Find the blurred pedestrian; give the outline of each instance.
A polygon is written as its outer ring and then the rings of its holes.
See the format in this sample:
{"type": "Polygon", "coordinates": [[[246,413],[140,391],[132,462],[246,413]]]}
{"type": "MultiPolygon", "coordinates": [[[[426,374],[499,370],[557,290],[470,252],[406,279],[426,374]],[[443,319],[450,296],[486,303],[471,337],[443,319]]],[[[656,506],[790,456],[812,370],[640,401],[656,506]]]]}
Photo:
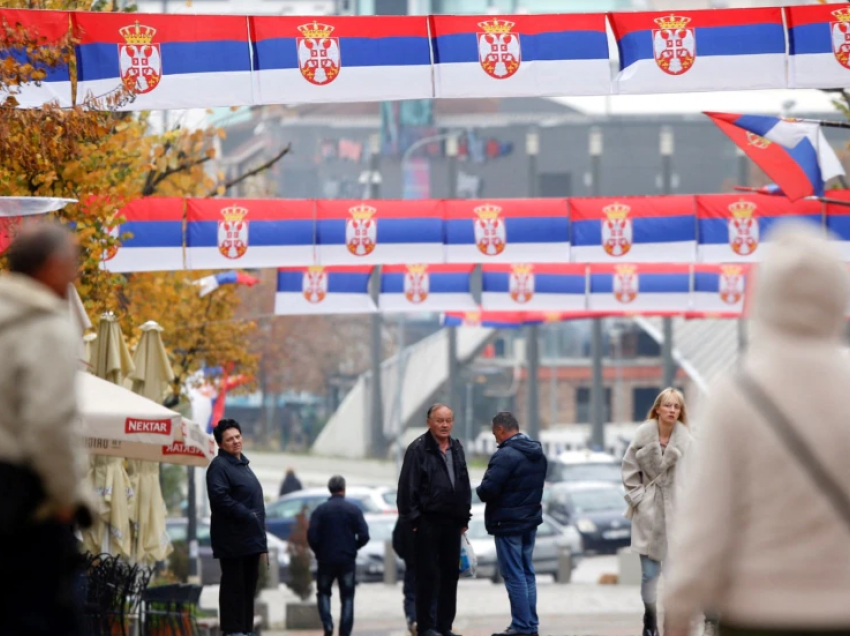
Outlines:
{"type": "Polygon", "coordinates": [[[488,533],[494,535],[498,565],[507,589],[511,611],[511,623],[507,629],[492,636],[537,636],[539,627],[535,571],[532,562],[537,528],[543,521],[541,505],[548,464],[541,444],[520,432],[517,418],[511,412],[499,412],[492,419],[492,432],[498,445],[496,452],[491,457],[483,479],[477,490],[478,497],[486,504],[485,522],[488,533]]]}
{"type": "Polygon", "coordinates": [[[342,476],[336,475],[329,480],[328,487],[331,496],[328,501],[318,506],[309,518],[308,541],[318,561],[317,584],[318,609],[326,636],[333,636],[333,623],[330,604],[334,580],[338,582],[341,604],[339,636],[350,636],[353,628],[356,575],[355,561],[358,550],[367,544],[370,538],[367,524],[360,508],[345,499],[346,483],[342,476]]]}
{"type": "Polygon", "coordinates": [[[633,551],[640,555],[641,571],[641,596],[645,608],[642,636],[658,636],[657,611],[657,588],[663,562],[667,557],[668,540],[672,533],[673,514],[677,503],[677,488],[681,487],[684,459],[688,454],[692,439],[688,427],[687,411],[682,393],[674,388],[667,388],[658,395],[644,423],[639,426],[622,462],[623,481],[631,513],[631,546],[633,551]]]}
{"type": "Polygon", "coordinates": [[[282,497],[288,494],[302,490],[303,488],[301,481],[297,477],[292,468],[288,468],[287,470],[279,492],[279,496],[282,497]]]}
{"type": "Polygon", "coordinates": [[[7,251],[9,272],[0,276],[0,404],[0,491],[0,544],[4,545],[3,568],[8,583],[0,597],[0,633],[4,636],[75,636],[83,632],[73,587],[82,562],[72,528],[74,521],[86,526],[91,523],[90,499],[84,487],[85,455],[74,429],[78,418],[76,384],[80,338],[72,327],[66,298],[69,286],[75,280],[78,266],[78,249],[72,235],[60,226],[40,224],[22,231],[7,251]]]}
{"type": "Polygon", "coordinates": [[[221,577],[219,596],[219,613],[222,635],[247,635],[253,632],[254,612],[254,600],[258,582],[261,556],[268,568],[268,552],[265,528],[265,512],[262,486],[249,466],[249,461],[242,451],[242,433],[240,424],[232,419],[222,419],[212,432],[219,447],[218,456],[211,462],[206,475],[211,514],[210,531],[213,556],[220,561],[221,577]]]}
{"type": "Polygon", "coordinates": [[[465,533],[471,516],[471,487],[463,448],[459,441],[451,437],[454,420],[452,409],[442,404],[434,404],[427,412],[426,419],[429,430],[410,444],[406,450],[399,481],[397,501],[399,514],[409,522],[413,531],[416,565],[416,614],[418,621],[418,633],[424,636],[457,636],[451,632],[456,613],[457,587],[459,576],[461,534],[465,533]],[[430,610],[436,598],[436,621],[432,621],[430,610]]]}
{"type": "Polygon", "coordinates": [[[847,396],[850,385],[850,363],[840,349],[846,340],[846,315],[850,293],[847,270],[833,242],[826,239],[821,230],[797,223],[780,228],[772,235],[766,257],[756,273],[751,298],[750,342],[740,372],[722,380],[711,392],[700,420],[704,432],[679,517],[679,532],[671,550],[671,569],[665,585],[666,634],[685,634],[690,620],[705,607],[715,608],[721,615],[720,634],[734,635],[819,634],[850,634],[850,427],[848,423],[847,396]]]}

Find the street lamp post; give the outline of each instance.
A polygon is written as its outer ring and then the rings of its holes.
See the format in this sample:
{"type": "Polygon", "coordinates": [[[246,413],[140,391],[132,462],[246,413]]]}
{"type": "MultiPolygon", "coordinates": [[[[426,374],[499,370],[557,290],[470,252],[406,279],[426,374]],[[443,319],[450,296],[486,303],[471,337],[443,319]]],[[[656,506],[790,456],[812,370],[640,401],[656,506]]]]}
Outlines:
{"type": "MultiPolygon", "coordinates": [[[[594,318],[592,322],[591,341],[592,373],[591,400],[591,444],[593,448],[600,449],[604,448],[604,434],[605,420],[603,394],[604,390],[603,371],[603,326],[601,318],[594,318]]],[[[589,152],[591,163],[591,183],[593,196],[601,196],[601,161],[603,150],[603,135],[600,127],[594,127],[590,129],[589,140],[589,152]]]]}
{"type": "MultiPolygon", "coordinates": [[[[457,327],[449,326],[447,335],[448,355],[448,395],[449,405],[455,413],[460,413],[460,402],[462,398],[459,389],[459,380],[460,372],[458,360],[457,327]]],[[[458,138],[456,134],[446,136],[445,150],[447,158],[448,180],[448,192],[449,198],[457,198],[457,158],[459,149],[458,138]]]]}
{"type": "MultiPolygon", "coordinates": [[[[672,191],[672,160],[674,152],[674,134],[672,128],[665,126],[660,131],[659,147],[662,169],[661,182],[663,195],[670,195],[672,191]]],[[[674,386],[676,367],[673,355],[673,321],[671,317],[663,317],[663,338],[662,349],[663,371],[663,383],[665,388],[674,386]]]]}
{"type": "MultiPolygon", "coordinates": [[[[385,438],[383,422],[383,406],[381,369],[382,355],[382,322],[380,312],[374,312],[371,317],[371,368],[370,443],[372,455],[378,457],[383,455],[385,448],[385,438]]],[[[380,199],[380,136],[374,133],[369,140],[370,154],[367,191],[370,199],[380,199]]],[[[373,299],[378,297],[380,286],[380,267],[375,267],[371,282],[373,299]]]]}
{"type": "MultiPolygon", "coordinates": [[[[539,380],[540,355],[539,346],[539,325],[527,325],[526,330],[526,349],[528,380],[527,384],[528,416],[527,429],[532,439],[540,439],[539,380]]],[[[540,147],[539,140],[539,133],[532,129],[526,134],[526,150],[528,157],[528,167],[529,197],[537,196],[537,184],[538,180],[537,169],[537,159],[540,147]]]]}

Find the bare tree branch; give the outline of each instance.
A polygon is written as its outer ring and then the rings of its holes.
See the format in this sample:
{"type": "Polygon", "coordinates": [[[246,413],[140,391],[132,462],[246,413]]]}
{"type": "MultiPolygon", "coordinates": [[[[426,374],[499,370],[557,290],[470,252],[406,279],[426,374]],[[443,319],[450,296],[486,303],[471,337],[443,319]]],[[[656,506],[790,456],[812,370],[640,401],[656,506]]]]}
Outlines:
{"type": "MultiPolygon", "coordinates": [[[[255,168],[223,184],[224,192],[244,181],[249,178],[267,170],[272,167],[286,155],[291,151],[291,143],[285,146],[275,157],[255,168]]],[[[208,194],[207,198],[213,197],[218,195],[218,189],[222,186],[218,186],[208,194]]]]}
{"type": "Polygon", "coordinates": [[[174,174],[186,171],[196,166],[201,165],[209,161],[212,157],[206,156],[198,160],[187,163],[180,164],[173,168],[169,168],[160,173],[156,173],[152,180],[149,173],[149,179],[142,191],[142,196],[150,196],[154,194],[158,186],[169,177],[174,174]]]}

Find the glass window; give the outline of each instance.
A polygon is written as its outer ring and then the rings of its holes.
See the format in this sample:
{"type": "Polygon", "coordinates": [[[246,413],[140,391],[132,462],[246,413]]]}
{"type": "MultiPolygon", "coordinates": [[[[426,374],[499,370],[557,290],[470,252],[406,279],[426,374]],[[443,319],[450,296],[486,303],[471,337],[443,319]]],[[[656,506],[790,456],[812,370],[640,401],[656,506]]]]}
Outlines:
{"type": "Polygon", "coordinates": [[[188,532],[187,524],[170,524],[166,526],[166,530],[169,537],[172,542],[185,541],[187,540],[188,532]]]}
{"type": "Polygon", "coordinates": [[[550,481],[570,481],[574,482],[585,481],[607,481],[620,483],[622,479],[621,466],[615,462],[605,463],[593,463],[565,464],[557,462],[552,462],[551,467],[550,481]]]}
{"type": "MultiPolygon", "coordinates": [[[[591,389],[588,387],[580,387],[576,389],[576,423],[589,423],[591,420],[591,389]]],[[[612,392],[610,387],[605,387],[603,398],[603,422],[611,422],[611,406],[612,392]]]]}
{"type": "Polygon", "coordinates": [[[357,506],[362,512],[367,513],[380,512],[380,510],[376,503],[372,500],[369,494],[364,494],[356,497],[346,497],[349,501],[357,506]]]}
{"type": "Polygon", "coordinates": [[[397,493],[394,489],[383,493],[382,497],[385,503],[395,508],[397,501],[397,493]]]}
{"type": "Polygon", "coordinates": [[[298,515],[305,505],[308,509],[308,513],[312,512],[325,498],[306,498],[300,497],[278,502],[269,506],[266,512],[267,517],[272,518],[291,519],[298,515]]]}

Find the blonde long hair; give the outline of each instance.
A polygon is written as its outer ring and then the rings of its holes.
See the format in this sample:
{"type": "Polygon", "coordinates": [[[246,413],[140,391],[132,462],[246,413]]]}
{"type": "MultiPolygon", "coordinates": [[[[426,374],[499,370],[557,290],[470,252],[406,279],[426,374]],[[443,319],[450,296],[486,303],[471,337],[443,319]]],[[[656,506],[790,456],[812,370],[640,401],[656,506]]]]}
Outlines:
{"type": "Polygon", "coordinates": [[[682,392],[674,388],[670,387],[663,390],[657,397],[652,407],[649,411],[647,416],[647,420],[657,420],[659,408],[666,398],[672,396],[677,399],[681,407],[678,421],[688,427],[688,419],[685,401],[682,392]]]}

